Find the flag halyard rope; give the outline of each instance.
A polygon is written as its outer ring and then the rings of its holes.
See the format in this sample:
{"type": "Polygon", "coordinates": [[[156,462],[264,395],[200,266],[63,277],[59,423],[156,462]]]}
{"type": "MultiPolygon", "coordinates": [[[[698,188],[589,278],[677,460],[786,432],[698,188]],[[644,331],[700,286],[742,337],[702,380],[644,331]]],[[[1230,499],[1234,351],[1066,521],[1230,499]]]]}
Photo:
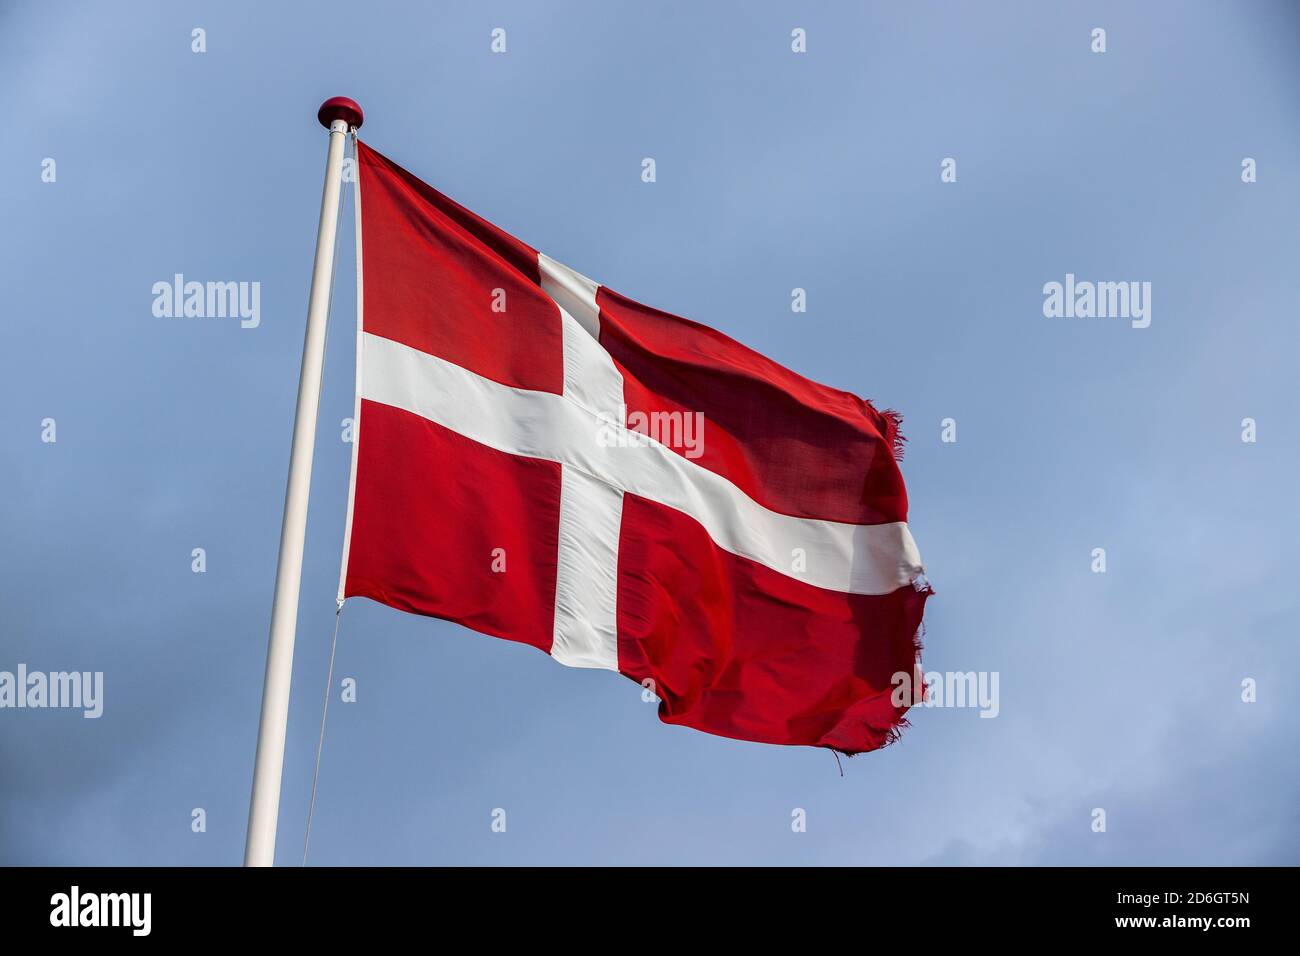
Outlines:
{"type": "Polygon", "coordinates": [[[302,867],[307,865],[311,831],[315,807],[329,704],[332,688],[332,683],[342,608],[340,603],[336,610],[334,631],[331,646],[321,723],[315,760],[305,834],[302,867]]]}

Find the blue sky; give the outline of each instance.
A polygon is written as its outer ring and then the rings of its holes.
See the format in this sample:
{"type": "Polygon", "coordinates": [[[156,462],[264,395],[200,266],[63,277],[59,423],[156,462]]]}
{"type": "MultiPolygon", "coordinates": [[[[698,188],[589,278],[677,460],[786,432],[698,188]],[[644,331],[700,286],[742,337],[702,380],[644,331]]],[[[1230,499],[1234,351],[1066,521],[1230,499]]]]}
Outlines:
{"type": "MultiPolygon", "coordinates": [[[[356,678],[358,702],[332,705],[311,849],[313,863],[1263,864],[1300,862],[1295,700],[1300,412],[1296,398],[1300,15],[1290,3],[614,4],[587,2],[318,4],[296,9],[257,3],[6,4],[0,11],[0,83],[8,90],[0,274],[8,306],[0,365],[0,462],[8,479],[0,515],[0,669],[104,671],[104,715],[0,709],[0,863],[236,864],[241,860],[292,417],[326,141],[314,110],[329,95],[352,95],[367,109],[364,139],[426,180],[549,255],[634,298],[715,326],[800,372],[904,413],[912,526],[937,591],[927,612],[926,666],[1000,673],[1000,713],[923,709],[899,744],[846,762],[842,778],[829,752],[748,744],[661,725],[635,684],[607,673],[565,669],[532,650],[358,600],[345,609],[335,678],[356,678]],[[178,272],[194,279],[261,282],[261,323],[154,317],[150,287],[178,272]],[[1065,278],[1152,283],[1152,324],[1044,317],[1042,285],[1065,278]],[[791,288],[807,289],[808,313],[790,312],[791,288]],[[507,54],[489,52],[492,28],[507,30],[507,54]],[[807,29],[807,54],[790,52],[792,28],[807,29]],[[640,182],[645,156],[656,158],[658,182],[640,182]],[[1242,158],[1256,159],[1258,182],[1241,182],[1242,158]],[[944,157],[957,160],[957,182],[939,181],[944,157]],[[193,28],[206,29],[207,53],[190,52],[193,28]],[[207,550],[207,573],[191,573],[194,547],[207,550]],[[490,831],[492,809],[507,810],[507,832],[490,831]],[[56,419],[57,443],[41,442],[42,419],[56,419]],[[807,811],[807,833],[791,832],[792,809],[807,811]],[[1094,27],[1107,30],[1107,52],[1090,51],[1094,27]],[[956,419],[957,442],[940,441],[942,419],[956,419]],[[1240,440],[1244,417],[1257,420],[1258,441],[1240,440]],[[1090,570],[1095,547],[1106,548],[1107,573],[1090,570]],[[207,832],[191,832],[193,808],[206,810],[207,832]],[[56,160],[57,181],[41,182],[42,159],[56,160]],[[1258,701],[1241,701],[1244,678],[1257,681],[1258,701]]],[[[352,411],[354,283],[346,252],[337,283],[317,451],[277,859],[300,860],[337,583],[349,456],[338,426],[352,411]]]]}

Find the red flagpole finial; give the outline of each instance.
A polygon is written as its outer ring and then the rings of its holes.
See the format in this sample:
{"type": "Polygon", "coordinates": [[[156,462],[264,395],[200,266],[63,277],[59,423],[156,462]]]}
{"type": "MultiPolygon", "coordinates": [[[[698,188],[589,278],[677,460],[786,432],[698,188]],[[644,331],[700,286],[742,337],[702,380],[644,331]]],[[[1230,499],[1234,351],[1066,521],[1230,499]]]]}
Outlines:
{"type": "Polygon", "coordinates": [[[350,98],[344,97],[332,97],[323,103],[318,112],[318,119],[324,127],[329,128],[334,120],[344,120],[349,128],[360,128],[363,122],[364,114],[359,104],[350,98]]]}

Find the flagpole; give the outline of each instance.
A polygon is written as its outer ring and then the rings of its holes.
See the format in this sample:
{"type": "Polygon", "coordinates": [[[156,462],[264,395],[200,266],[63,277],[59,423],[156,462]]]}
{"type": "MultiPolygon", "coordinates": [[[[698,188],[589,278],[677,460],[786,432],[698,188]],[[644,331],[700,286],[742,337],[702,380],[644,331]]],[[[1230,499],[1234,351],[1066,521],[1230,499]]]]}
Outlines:
{"type": "Polygon", "coordinates": [[[281,534],[244,861],[244,866],[273,866],[274,857],[309,494],[332,280],[344,147],[348,130],[362,126],[363,115],[360,106],[348,98],[334,97],[321,105],[317,118],[330,132],[325,176],[309,302],[281,534]]]}

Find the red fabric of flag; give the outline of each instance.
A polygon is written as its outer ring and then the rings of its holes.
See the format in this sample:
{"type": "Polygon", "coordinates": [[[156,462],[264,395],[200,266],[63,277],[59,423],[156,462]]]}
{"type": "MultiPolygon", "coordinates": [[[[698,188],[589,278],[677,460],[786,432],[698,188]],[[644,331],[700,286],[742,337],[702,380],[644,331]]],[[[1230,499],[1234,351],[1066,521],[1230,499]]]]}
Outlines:
{"type": "Polygon", "coordinates": [[[907,496],[897,462],[898,418],[851,394],[812,382],[708,327],[633,302],[547,257],[448,199],[364,144],[358,144],[359,297],[358,416],[341,597],[361,596],[540,648],[565,665],[614,669],[656,693],[662,720],[741,740],[829,747],[850,754],[874,749],[895,738],[908,707],[893,691],[916,671],[918,631],[929,589],[907,522],[907,496]]]}

